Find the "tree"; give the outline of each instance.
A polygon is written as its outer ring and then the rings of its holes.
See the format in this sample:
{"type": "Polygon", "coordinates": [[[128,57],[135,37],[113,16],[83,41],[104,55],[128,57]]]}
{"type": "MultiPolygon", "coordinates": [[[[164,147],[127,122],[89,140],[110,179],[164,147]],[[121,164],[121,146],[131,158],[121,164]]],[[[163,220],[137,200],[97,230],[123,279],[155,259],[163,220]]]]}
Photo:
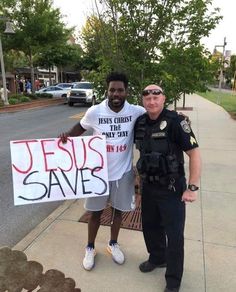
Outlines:
{"type": "Polygon", "coordinates": [[[199,45],[199,46],[190,47],[186,48],[178,47],[172,47],[167,50],[163,54],[163,60],[160,61],[159,82],[162,82],[163,86],[168,93],[169,98],[169,102],[175,101],[182,95],[184,96],[183,101],[183,108],[185,105],[185,93],[190,94],[196,91],[207,91],[207,85],[212,82],[214,78],[215,66],[211,61],[210,63],[211,56],[208,51],[204,51],[203,47],[199,45]]]}
{"type": "Polygon", "coordinates": [[[230,58],[230,61],[228,65],[227,63],[227,67],[225,66],[226,67],[225,72],[226,83],[233,89],[235,89],[236,87],[236,55],[232,55],[230,58]]]}
{"type": "Polygon", "coordinates": [[[103,46],[104,48],[106,42],[105,41],[103,37],[103,30],[105,29],[106,25],[105,23],[99,20],[96,16],[93,15],[89,17],[88,18],[85,25],[82,29],[81,35],[81,39],[83,43],[85,51],[84,60],[84,69],[92,70],[97,69],[98,69],[99,65],[99,60],[103,54],[103,46]]]}
{"type": "MultiPolygon", "coordinates": [[[[38,66],[45,68],[49,70],[49,76],[51,76],[51,70],[54,65],[58,67],[62,70],[65,66],[71,66],[75,69],[77,69],[81,67],[82,49],[79,45],[74,44],[74,45],[64,43],[66,44],[61,44],[58,46],[50,45],[44,46],[41,50],[40,54],[38,54],[35,63],[38,66]]],[[[51,85],[51,80],[49,77],[49,82],[51,85]]]]}
{"type": "Polygon", "coordinates": [[[233,90],[236,90],[236,55],[232,55],[231,57],[230,64],[231,73],[232,87],[233,90]]]}
{"type": "Polygon", "coordinates": [[[13,72],[15,68],[24,67],[26,67],[28,63],[27,59],[23,52],[22,51],[12,50],[8,50],[5,55],[4,58],[6,70],[7,71],[13,72]]]}
{"type": "MultiPolygon", "coordinates": [[[[166,90],[168,98],[173,99],[179,97],[183,89],[180,84],[184,77],[181,73],[181,80],[177,74],[180,70],[173,68],[166,71],[164,67],[172,57],[176,58],[176,66],[180,65],[185,74],[191,70],[191,61],[186,54],[191,53],[194,57],[198,56],[196,63],[201,64],[199,73],[204,74],[204,70],[208,70],[206,54],[205,49],[199,44],[202,38],[209,35],[210,31],[214,28],[221,18],[218,14],[218,8],[209,13],[208,9],[212,4],[212,0],[194,0],[190,1],[180,0],[104,0],[100,1],[105,9],[102,11],[97,11],[97,18],[100,22],[100,29],[104,39],[108,40],[110,54],[106,54],[106,59],[97,57],[96,59],[99,64],[99,68],[106,70],[119,69],[127,72],[132,83],[132,87],[137,96],[145,85],[151,82],[162,82],[164,84],[172,84],[166,90]],[[185,58],[185,62],[181,62],[181,58],[185,58]],[[172,75],[171,71],[175,71],[177,73],[172,75]]],[[[185,83],[185,92],[192,89],[196,79],[191,82],[191,88],[187,89],[187,83],[185,83]]],[[[105,49],[97,43],[101,51],[105,49]]]]}
{"type": "Polygon", "coordinates": [[[71,29],[66,29],[61,21],[61,17],[59,9],[52,8],[52,0],[20,0],[18,1],[10,1],[4,9],[6,13],[10,14],[10,19],[14,21],[15,29],[14,41],[11,42],[10,46],[15,49],[22,51],[27,58],[31,69],[31,82],[34,87],[34,63],[39,53],[49,47],[53,48],[65,44],[72,31],[71,29]]]}

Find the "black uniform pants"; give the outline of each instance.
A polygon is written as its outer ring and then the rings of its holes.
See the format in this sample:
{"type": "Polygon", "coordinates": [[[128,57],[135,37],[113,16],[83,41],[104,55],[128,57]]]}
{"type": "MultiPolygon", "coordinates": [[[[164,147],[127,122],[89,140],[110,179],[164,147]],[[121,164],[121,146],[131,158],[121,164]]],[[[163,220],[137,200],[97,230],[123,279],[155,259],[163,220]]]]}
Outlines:
{"type": "Polygon", "coordinates": [[[156,184],[144,183],[142,189],[142,224],[144,237],[147,249],[149,253],[149,262],[156,264],[167,263],[166,274],[165,274],[167,286],[171,288],[180,286],[183,272],[184,252],[184,236],[185,214],[185,203],[181,201],[182,192],[171,192],[160,191],[156,184]]]}

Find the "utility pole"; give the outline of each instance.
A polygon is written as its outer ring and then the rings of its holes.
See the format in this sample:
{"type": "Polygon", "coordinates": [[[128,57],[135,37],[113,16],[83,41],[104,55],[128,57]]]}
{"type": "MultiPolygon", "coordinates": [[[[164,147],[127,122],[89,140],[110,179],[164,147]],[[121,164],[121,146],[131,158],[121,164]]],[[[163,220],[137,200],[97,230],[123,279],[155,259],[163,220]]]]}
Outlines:
{"type": "MultiPolygon", "coordinates": [[[[4,104],[7,105],[9,105],[8,98],[8,90],[6,84],[6,77],[4,61],[3,54],[2,43],[1,38],[1,34],[0,37],[0,55],[1,71],[2,75],[3,91],[4,104]]],[[[12,26],[12,23],[8,21],[6,21],[6,28],[4,32],[6,34],[13,34],[15,33],[12,26]]],[[[0,20],[6,20],[6,18],[2,17],[0,17],[0,20]]]]}
{"type": "Polygon", "coordinates": [[[3,101],[5,105],[9,105],[8,98],[8,92],[6,84],[6,80],[5,67],[4,63],[3,54],[2,46],[1,35],[0,38],[0,56],[1,70],[2,76],[3,96],[3,101]]]}
{"type": "Polygon", "coordinates": [[[217,45],[215,46],[215,50],[216,52],[216,47],[222,47],[223,49],[221,61],[220,68],[219,82],[218,87],[218,92],[219,90],[218,94],[217,99],[217,104],[220,104],[221,102],[221,96],[222,84],[224,77],[223,73],[224,69],[224,62],[225,48],[227,44],[226,39],[226,37],[224,37],[224,41],[223,45],[217,45]]]}

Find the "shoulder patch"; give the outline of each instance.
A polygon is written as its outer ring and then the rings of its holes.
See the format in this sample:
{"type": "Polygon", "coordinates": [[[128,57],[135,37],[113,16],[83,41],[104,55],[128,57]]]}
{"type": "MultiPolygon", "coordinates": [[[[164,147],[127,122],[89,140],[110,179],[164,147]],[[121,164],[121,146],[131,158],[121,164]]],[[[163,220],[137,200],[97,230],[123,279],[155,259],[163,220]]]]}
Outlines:
{"type": "Polygon", "coordinates": [[[189,133],[191,133],[191,129],[187,121],[186,120],[182,120],[180,123],[181,126],[184,132],[189,133]]]}

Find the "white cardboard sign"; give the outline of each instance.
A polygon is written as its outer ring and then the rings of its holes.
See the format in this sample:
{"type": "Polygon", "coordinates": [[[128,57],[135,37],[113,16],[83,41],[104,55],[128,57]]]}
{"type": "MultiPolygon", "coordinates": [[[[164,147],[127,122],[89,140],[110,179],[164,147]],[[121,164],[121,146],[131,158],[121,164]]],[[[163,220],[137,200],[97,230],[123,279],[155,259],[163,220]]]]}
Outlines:
{"type": "Polygon", "coordinates": [[[13,180],[14,202],[15,205],[20,205],[45,202],[74,199],[89,197],[97,197],[109,194],[109,189],[107,168],[106,141],[104,136],[100,135],[88,136],[68,138],[67,143],[63,144],[60,139],[56,138],[38,139],[10,141],[13,180]]]}

